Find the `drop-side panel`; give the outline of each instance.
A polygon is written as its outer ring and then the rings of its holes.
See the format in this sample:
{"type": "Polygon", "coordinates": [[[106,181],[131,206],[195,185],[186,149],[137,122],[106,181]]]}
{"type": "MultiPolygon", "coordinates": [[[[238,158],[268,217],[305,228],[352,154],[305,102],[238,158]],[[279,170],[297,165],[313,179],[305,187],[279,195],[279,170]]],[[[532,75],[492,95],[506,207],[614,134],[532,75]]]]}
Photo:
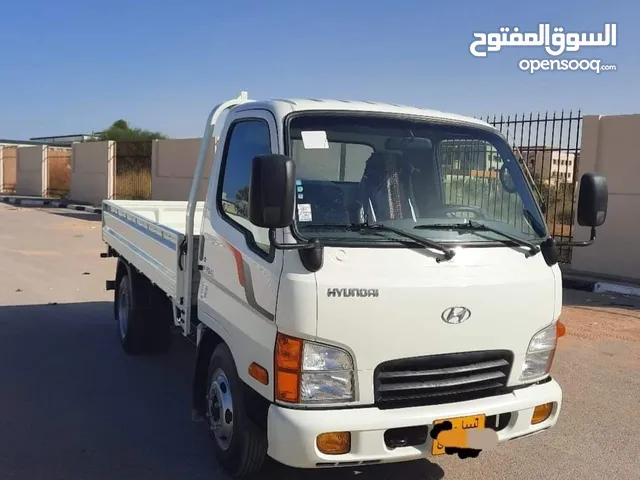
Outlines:
{"type": "MultiPolygon", "coordinates": [[[[184,235],[164,225],[154,222],[135,212],[134,202],[127,201],[126,206],[118,205],[118,201],[104,201],[102,217],[102,236],[103,240],[143,274],[172,298],[176,298],[178,282],[178,266],[180,251],[180,246],[184,235]]],[[[142,209],[145,202],[140,202],[142,209]]]]}

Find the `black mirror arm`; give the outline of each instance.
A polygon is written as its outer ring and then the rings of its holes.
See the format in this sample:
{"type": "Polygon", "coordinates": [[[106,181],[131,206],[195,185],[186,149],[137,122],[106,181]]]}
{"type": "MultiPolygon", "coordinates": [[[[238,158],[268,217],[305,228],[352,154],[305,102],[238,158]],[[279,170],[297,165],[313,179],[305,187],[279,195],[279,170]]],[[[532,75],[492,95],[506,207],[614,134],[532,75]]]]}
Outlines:
{"type": "Polygon", "coordinates": [[[276,240],[275,229],[269,229],[268,233],[270,242],[276,249],[285,250],[303,250],[310,249],[321,248],[321,244],[318,239],[314,239],[306,243],[300,243],[284,244],[280,243],[276,240]]]}
{"type": "Polygon", "coordinates": [[[302,264],[309,272],[316,272],[323,266],[323,246],[319,239],[313,239],[305,243],[283,244],[277,242],[275,234],[275,229],[269,229],[269,239],[274,248],[284,250],[298,250],[302,264]]]}
{"type": "Polygon", "coordinates": [[[555,244],[559,247],[567,246],[576,247],[584,247],[592,245],[596,239],[596,227],[591,227],[591,232],[589,241],[574,241],[558,242],[555,244]]]}

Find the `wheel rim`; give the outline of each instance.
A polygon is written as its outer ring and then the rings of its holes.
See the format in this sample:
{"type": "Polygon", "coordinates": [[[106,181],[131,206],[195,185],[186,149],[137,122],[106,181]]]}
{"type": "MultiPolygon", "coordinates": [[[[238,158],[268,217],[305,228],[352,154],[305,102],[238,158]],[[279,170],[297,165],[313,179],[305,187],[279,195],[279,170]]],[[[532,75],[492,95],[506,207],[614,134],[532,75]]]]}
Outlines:
{"type": "Polygon", "coordinates": [[[121,338],[125,339],[128,328],[128,324],[129,302],[128,294],[126,286],[122,285],[120,289],[119,295],[118,306],[118,319],[121,338]]]}
{"type": "Polygon", "coordinates": [[[232,394],[229,382],[223,370],[217,368],[212,377],[207,397],[208,407],[207,414],[210,430],[217,443],[222,450],[228,450],[233,436],[233,425],[234,416],[232,398],[232,394]]]}

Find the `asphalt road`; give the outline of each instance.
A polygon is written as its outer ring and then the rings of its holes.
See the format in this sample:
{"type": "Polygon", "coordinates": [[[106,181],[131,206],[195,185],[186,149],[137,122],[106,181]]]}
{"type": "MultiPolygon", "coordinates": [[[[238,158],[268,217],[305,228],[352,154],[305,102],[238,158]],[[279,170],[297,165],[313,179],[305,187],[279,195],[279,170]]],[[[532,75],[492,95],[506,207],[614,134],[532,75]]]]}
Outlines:
{"type": "MultiPolygon", "coordinates": [[[[104,248],[100,238],[99,216],[57,209],[19,208],[0,203],[0,478],[8,480],[101,479],[224,479],[211,453],[205,425],[191,421],[190,386],[194,349],[178,337],[170,354],[153,358],[130,358],[121,352],[112,313],[112,293],[104,290],[104,280],[114,278],[114,260],[98,258],[104,248]]],[[[431,464],[428,460],[356,470],[299,471],[270,463],[264,478],[317,480],[358,476],[366,480],[497,479],[640,479],[640,437],[636,423],[640,410],[640,301],[616,296],[565,291],[567,306],[563,314],[569,333],[561,342],[553,373],[564,388],[565,404],[558,426],[549,433],[510,443],[474,459],[447,458],[431,464]]]]}

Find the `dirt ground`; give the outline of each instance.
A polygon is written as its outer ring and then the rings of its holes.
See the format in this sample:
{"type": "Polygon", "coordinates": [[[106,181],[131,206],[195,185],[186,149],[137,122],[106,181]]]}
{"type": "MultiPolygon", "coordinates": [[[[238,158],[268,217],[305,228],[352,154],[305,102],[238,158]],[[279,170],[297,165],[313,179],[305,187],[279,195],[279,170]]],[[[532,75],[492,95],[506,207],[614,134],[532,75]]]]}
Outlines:
{"type": "Polygon", "coordinates": [[[636,297],[603,293],[589,293],[572,290],[564,290],[564,305],[561,319],[567,326],[567,337],[588,340],[619,340],[636,344],[640,343],[640,298],[636,297]]]}

